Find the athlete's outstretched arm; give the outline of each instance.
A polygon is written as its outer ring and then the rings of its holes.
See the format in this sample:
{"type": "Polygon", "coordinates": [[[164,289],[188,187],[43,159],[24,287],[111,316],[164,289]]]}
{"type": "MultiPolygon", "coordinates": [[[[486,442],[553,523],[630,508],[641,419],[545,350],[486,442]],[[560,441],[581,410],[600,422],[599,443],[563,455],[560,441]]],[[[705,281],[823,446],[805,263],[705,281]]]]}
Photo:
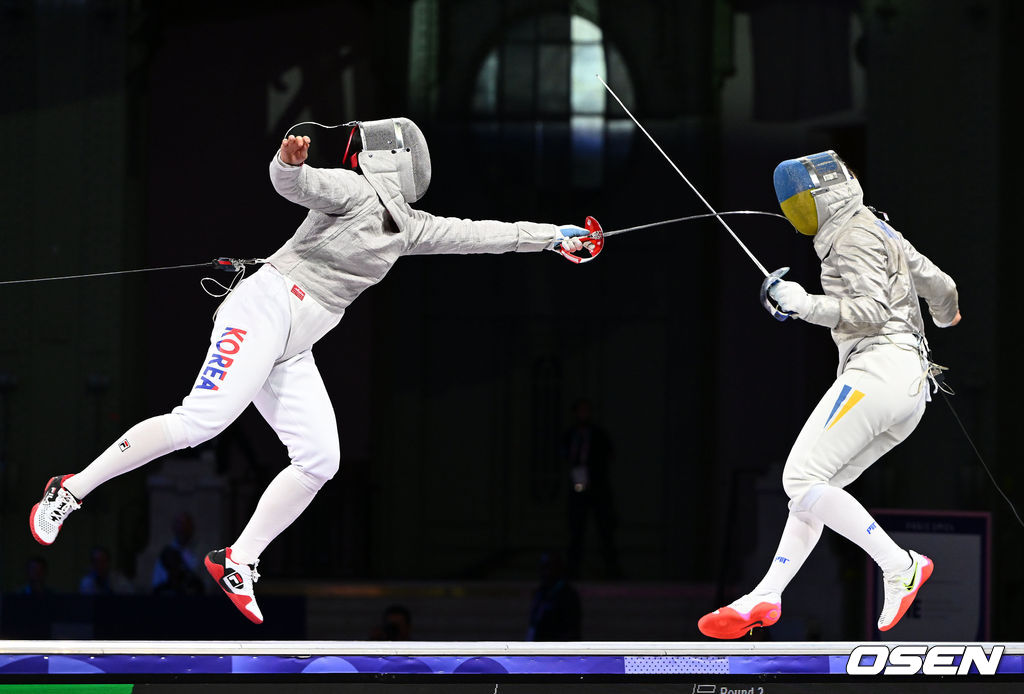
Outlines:
{"type": "Polygon", "coordinates": [[[409,237],[408,253],[416,255],[523,252],[543,250],[552,245],[557,229],[554,225],[525,222],[510,223],[487,220],[478,221],[448,217],[440,217],[413,208],[411,222],[407,230],[409,237]]]}
{"type": "Polygon", "coordinates": [[[436,254],[458,254],[524,252],[539,251],[554,247],[557,242],[573,251],[582,247],[582,242],[576,237],[585,236],[588,232],[584,229],[574,226],[560,226],[522,221],[511,223],[488,220],[474,220],[435,216],[420,210],[411,209],[412,214],[405,231],[408,236],[408,246],[406,252],[413,255],[436,254]]]}
{"type": "Polygon", "coordinates": [[[270,164],[270,177],[276,191],[286,199],[309,209],[336,215],[345,213],[352,205],[358,185],[358,174],[344,169],[319,169],[305,164],[310,142],[308,137],[290,136],[283,140],[279,152],[275,154],[270,164]]]}

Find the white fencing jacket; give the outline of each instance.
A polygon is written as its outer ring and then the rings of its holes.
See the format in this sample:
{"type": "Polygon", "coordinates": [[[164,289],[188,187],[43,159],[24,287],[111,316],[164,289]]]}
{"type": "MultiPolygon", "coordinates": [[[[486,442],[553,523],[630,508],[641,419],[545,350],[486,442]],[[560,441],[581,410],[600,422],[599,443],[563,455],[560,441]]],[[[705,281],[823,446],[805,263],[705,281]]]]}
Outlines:
{"type": "Polygon", "coordinates": [[[941,327],[948,326],[958,313],[958,295],[955,283],[896,230],[873,214],[863,203],[863,192],[858,181],[854,179],[829,188],[815,196],[820,229],[814,238],[814,248],[821,261],[821,283],[825,295],[811,295],[811,310],[800,318],[829,327],[840,354],[840,373],[851,354],[860,347],[875,343],[886,336],[907,335],[924,338],[924,325],[919,298],[925,299],[934,322],[941,327]]]}
{"type": "Polygon", "coordinates": [[[381,280],[398,258],[404,255],[494,253],[539,251],[551,246],[557,230],[555,225],[524,222],[510,223],[439,217],[411,208],[401,195],[396,172],[390,169],[388,162],[360,156],[360,166],[364,175],[345,169],[320,169],[305,165],[293,166],[284,164],[276,153],[270,164],[270,176],[275,190],[286,199],[309,209],[307,216],[291,238],[267,260],[330,311],[340,313],[364,290],[381,280]]]}

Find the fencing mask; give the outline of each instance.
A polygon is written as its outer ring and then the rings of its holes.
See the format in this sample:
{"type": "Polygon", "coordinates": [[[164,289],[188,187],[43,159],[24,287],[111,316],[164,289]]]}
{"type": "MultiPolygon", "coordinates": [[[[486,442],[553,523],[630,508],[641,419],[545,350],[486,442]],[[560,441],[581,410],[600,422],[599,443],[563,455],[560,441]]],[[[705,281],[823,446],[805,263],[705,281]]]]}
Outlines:
{"type": "Polygon", "coordinates": [[[832,150],[823,152],[781,162],[774,171],[774,185],[778,201],[784,214],[800,233],[813,236],[818,232],[819,224],[815,196],[832,186],[855,178],[840,157],[832,150]]]}
{"type": "Polygon", "coordinates": [[[401,193],[408,204],[414,202],[424,195],[430,183],[431,173],[430,159],[426,141],[420,129],[409,118],[400,117],[396,118],[360,122],[359,126],[362,143],[362,151],[359,156],[361,164],[368,156],[394,159],[392,168],[398,173],[401,193]]]}

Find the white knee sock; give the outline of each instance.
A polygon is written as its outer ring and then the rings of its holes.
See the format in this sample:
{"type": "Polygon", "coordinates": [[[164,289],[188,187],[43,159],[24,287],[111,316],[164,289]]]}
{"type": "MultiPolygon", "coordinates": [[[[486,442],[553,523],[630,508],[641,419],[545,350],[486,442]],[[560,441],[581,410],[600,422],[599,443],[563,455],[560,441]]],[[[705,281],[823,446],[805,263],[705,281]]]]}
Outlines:
{"type": "Polygon", "coordinates": [[[86,468],[69,479],[64,486],[77,498],[81,500],[98,486],[114,477],[137,468],[156,458],[186,446],[184,432],[174,419],[174,415],[167,414],[145,420],[131,428],[116,442],[107,449],[86,468]]]}
{"type": "Polygon", "coordinates": [[[272,540],[290,525],[310,503],[322,485],[321,481],[313,477],[295,465],[288,465],[270,484],[262,495],[255,511],[242,533],[231,546],[233,560],[239,563],[251,564],[257,560],[262,552],[272,540]]]}
{"type": "Polygon", "coordinates": [[[820,538],[823,527],[823,522],[808,512],[790,512],[774,558],[771,565],[763,579],[751,593],[752,595],[775,594],[781,595],[788,584],[798,572],[820,538]]]}
{"type": "Polygon", "coordinates": [[[822,484],[821,494],[811,507],[809,511],[831,529],[860,546],[881,568],[886,574],[905,570],[912,563],[909,554],[895,543],[856,499],[843,489],[822,484]]]}

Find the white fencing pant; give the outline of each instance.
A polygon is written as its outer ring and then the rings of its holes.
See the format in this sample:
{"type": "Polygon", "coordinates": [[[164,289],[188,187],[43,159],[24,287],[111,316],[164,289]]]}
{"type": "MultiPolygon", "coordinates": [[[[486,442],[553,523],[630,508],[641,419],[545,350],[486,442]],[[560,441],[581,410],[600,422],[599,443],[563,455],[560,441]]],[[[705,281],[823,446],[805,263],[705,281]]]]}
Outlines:
{"type": "Polygon", "coordinates": [[[771,567],[755,592],[781,593],[799,569],[820,538],[822,524],[861,546],[887,572],[903,569],[910,558],[875,522],[859,502],[843,490],[884,454],[908,437],[922,418],[928,396],[927,364],[908,336],[895,336],[894,341],[868,346],[850,358],[843,372],[823,396],[806,422],[792,448],[783,472],[783,486],[790,499],[790,516],[771,567]]]}
{"type": "Polygon", "coordinates": [[[908,437],[923,416],[929,385],[924,376],[926,363],[912,345],[883,343],[872,345],[850,357],[845,369],[821,399],[804,425],[791,450],[783,472],[783,486],[795,510],[805,510],[811,507],[820,491],[814,491],[815,486],[826,485],[842,488],[850,484],[883,455],[908,437]]]}
{"type": "Polygon", "coordinates": [[[313,344],[340,321],[342,314],[329,312],[269,264],[244,281],[228,296],[217,312],[209,350],[192,390],[172,412],[137,424],[89,466],[66,482],[68,489],[80,499],[103,482],[173,450],[201,444],[222,432],[252,401],[288,449],[292,464],[271,483],[233,553],[238,561],[249,556],[253,562],[270,541],[299,515],[322,485],[338,471],[340,457],[337,426],[332,406],[310,350],[313,344]]]}

